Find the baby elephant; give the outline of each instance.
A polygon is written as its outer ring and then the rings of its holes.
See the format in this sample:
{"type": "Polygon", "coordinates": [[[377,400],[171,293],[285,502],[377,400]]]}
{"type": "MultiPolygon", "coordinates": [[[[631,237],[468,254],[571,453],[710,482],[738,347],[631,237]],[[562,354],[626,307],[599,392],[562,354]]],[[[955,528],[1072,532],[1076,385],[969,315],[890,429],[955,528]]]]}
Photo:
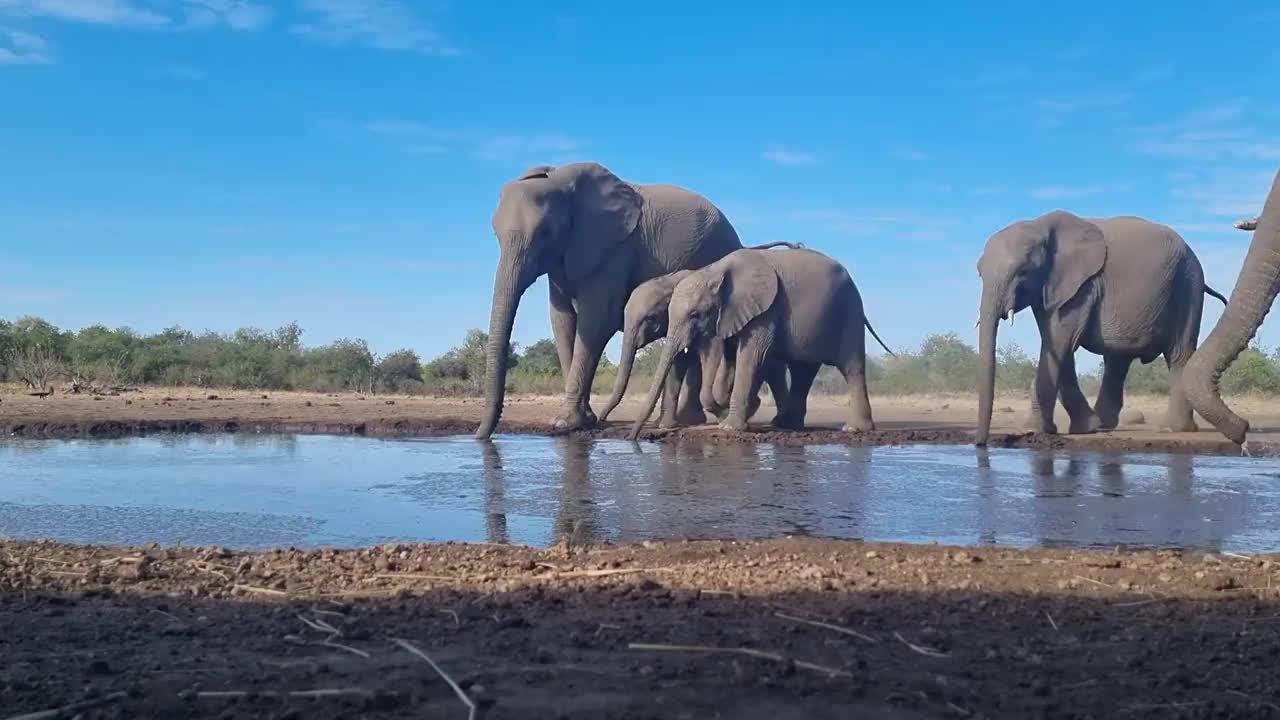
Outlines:
{"type": "Polygon", "coordinates": [[[849,383],[852,410],[845,431],[874,430],[866,383],[865,328],[880,340],[866,320],[860,295],[847,270],[830,257],[804,248],[779,253],[743,248],[685,276],[675,287],[668,312],[668,341],[644,409],[629,435],[635,439],[653,409],[678,352],[720,340],[735,345],[735,375],[728,414],[720,428],[736,430],[746,429],[748,399],[759,390],[765,361],[774,358],[787,364],[790,374],[789,397],[773,422],[776,427],[803,428],[808,393],[822,364],[839,368],[849,383]]]}
{"type": "MultiPolygon", "coordinates": [[[[705,410],[719,417],[727,410],[728,390],[722,379],[719,387],[714,385],[723,356],[722,343],[709,344],[699,353],[688,351],[679,353],[674,360],[674,373],[670,373],[663,387],[660,427],[667,428],[682,425],[698,425],[706,422],[705,410]]],[[[647,280],[633,290],[624,309],[623,339],[618,376],[611,396],[598,418],[603,423],[620,403],[628,386],[636,355],[640,349],[667,334],[668,308],[675,286],[693,271],[682,270],[647,280]]],[[[777,364],[767,378],[776,400],[786,397],[785,367],[777,364]]],[[[754,246],[750,249],[766,250],[774,247],[801,248],[798,244],[780,241],[754,246]]],[[[760,404],[758,395],[753,395],[749,418],[760,404]]]]}

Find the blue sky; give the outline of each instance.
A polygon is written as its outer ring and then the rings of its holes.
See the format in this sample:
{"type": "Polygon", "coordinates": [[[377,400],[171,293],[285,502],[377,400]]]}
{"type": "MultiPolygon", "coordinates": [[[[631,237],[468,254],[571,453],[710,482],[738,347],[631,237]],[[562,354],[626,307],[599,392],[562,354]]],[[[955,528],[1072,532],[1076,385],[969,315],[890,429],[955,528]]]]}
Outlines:
{"type": "MultiPolygon", "coordinates": [[[[553,3],[366,0],[0,0],[0,317],[37,314],[69,328],[100,322],[151,332],[176,323],[195,330],[302,323],[308,343],[363,336],[378,353],[408,346],[430,357],[455,345],[467,328],[486,326],[497,245],[489,223],[500,185],[530,165],[596,159],[630,181],[677,183],[704,193],[724,209],[747,244],[783,239],[803,242],[844,262],[861,289],[871,320],[891,347],[914,347],[930,332],[953,331],[976,343],[977,257],[988,236],[1007,223],[1061,207],[1084,215],[1137,214],[1177,227],[1199,255],[1212,285],[1229,293],[1250,237],[1230,224],[1258,211],[1280,160],[1280,43],[1261,41],[1280,33],[1280,11],[1267,3],[1073,3],[1068,10],[1035,3],[804,3],[793,6],[745,2],[653,0],[638,6],[580,0],[553,3]]],[[[549,335],[544,282],[524,296],[515,337],[525,344],[549,335]]],[[[1036,353],[1038,342],[1030,316],[1000,336],[1036,353]]],[[[1279,320],[1261,331],[1264,345],[1280,345],[1279,320]]],[[[1219,313],[1213,300],[1206,302],[1205,334],[1219,313]]]]}

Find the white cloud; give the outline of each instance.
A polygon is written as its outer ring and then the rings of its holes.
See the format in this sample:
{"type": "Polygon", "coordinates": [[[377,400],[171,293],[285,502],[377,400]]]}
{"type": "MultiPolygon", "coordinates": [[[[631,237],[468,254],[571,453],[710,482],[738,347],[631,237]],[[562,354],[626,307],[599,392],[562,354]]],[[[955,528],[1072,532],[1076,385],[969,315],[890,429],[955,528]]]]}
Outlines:
{"type": "Polygon", "coordinates": [[[1242,122],[1245,106],[1243,102],[1232,102],[1207,107],[1187,114],[1171,123],[1128,129],[1121,132],[1131,137],[1131,148],[1138,153],[1186,160],[1205,161],[1227,160],[1270,161],[1280,159],[1280,135],[1260,136],[1255,129],[1242,122]]]}
{"type": "Polygon", "coordinates": [[[458,54],[458,50],[450,44],[444,36],[413,10],[410,4],[401,0],[299,0],[301,8],[309,15],[307,19],[293,26],[292,31],[299,36],[318,42],[335,46],[360,45],[387,50],[413,51],[442,55],[458,54]]]}
{"type": "Polygon", "coordinates": [[[1131,191],[1136,187],[1132,182],[1104,185],[1066,186],[1050,186],[1035,188],[1029,191],[1028,196],[1037,199],[1057,199],[1076,198],[1114,192],[1126,192],[1131,191]]]}
{"type": "Polygon", "coordinates": [[[223,26],[242,31],[259,29],[269,23],[275,13],[268,5],[242,0],[0,0],[0,15],[49,19],[77,23],[131,28],[180,29],[206,29],[223,26]]]}
{"type": "Polygon", "coordinates": [[[812,154],[804,152],[789,150],[776,146],[762,153],[762,157],[780,166],[795,167],[812,165],[816,163],[816,159],[812,154]]]}
{"type": "Polygon", "coordinates": [[[7,28],[0,28],[0,65],[41,65],[51,63],[48,47],[46,42],[41,37],[19,30],[7,28]]]}
{"type": "Polygon", "coordinates": [[[1042,127],[1053,128],[1062,126],[1070,116],[1085,112],[1097,112],[1116,109],[1126,105],[1132,100],[1132,94],[1119,92],[1113,93],[1093,94],[1067,98],[1043,98],[1036,101],[1035,105],[1038,115],[1037,122],[1042,127]]]}
{"type": "Polygon", "coordinates": [[[550,153],[563,153],[575,151],[581,147],[580,142],[564,134],[553,133],[551,134],[523,135],[506,135],[493,137],[482,141],[475,150],[475,155],[481,159],[492,160],[534,155],[544,156],[550,153]]]}

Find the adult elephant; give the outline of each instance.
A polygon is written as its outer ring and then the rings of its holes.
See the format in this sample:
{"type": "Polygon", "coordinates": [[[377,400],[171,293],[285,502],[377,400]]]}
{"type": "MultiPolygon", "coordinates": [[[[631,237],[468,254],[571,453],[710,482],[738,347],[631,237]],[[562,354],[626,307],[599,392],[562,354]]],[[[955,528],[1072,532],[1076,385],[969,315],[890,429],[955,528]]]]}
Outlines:
{"type": "Polygon", "coordinates": [[[1196,429],[1182,380],[1183,370],[1196,348],[1205,292],[1226,300],[1206,285],[1198,258],[1181,237],[1169,227],[1132,216],[1087,219],[1061,210],[1019,222],[1000,230],[989,239],[977,266],[983,285],[979,322],[980,328],[979,416],[975,444],[985,445],[989,436],[994,390],[997,322],[1029,307],[1034,314],[1041,337],[1041,349],[1031,406],[1030,430],[1056,434],[1053,413],[1059,396],[1070,418],[1070,433],[1084,433],[1117,427],[1127,372],[1135,359],[1148,363],[1163,354],[1170,370],[1170,394],[1165,427],[1178,432],[1196,429]],[[1095,407],[1091,409],[1079,386],[1073,355],[1081,347],[1104,357],[1103,379],[1095,407]]]}
{"type": "Polygon", "coordinates": [[[1247,450],[1245,443],[1250,424],[1228,408],[1221,398],[1218,382],[1221,375],[1245,348],[1260,327],[1280,291],[1280,173],[1276,175],[1261,214],[1256,220],[1237,223],[1240,229],[1254,231],[1254,236],[1225,310],[1199,349],[1193,354],[1184,371],[1188,399],[1195,410],[1226,437],[1247,450]]]}
{"type": "Polygon", "coordinates": [[[585,162],[556,167],[538,165],[504,186],[492,222],[502,252],[495,275],[487,356],[486,412],[475,436],[487,439],[496,428],[503,406],[510,337],[520,297],[539,276],[548,275],[553,337],[566,383],[562,409],[553,424],[559,430],[594,426],[596,419],[589,405],[590,388],[606,343],[622,327],[624,305],[632,290],[646,280],[678,270],[700,268],[743,246],[734,228],[722,212],[703,195],[669,184],[634,184],[623,180],[598,163],[585,162]]]}

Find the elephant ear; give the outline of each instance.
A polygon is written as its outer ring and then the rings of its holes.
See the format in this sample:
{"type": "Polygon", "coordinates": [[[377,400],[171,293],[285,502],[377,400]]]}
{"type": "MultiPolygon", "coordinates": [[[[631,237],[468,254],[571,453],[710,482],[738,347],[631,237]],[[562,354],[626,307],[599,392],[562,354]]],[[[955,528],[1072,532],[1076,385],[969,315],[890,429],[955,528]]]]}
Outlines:
{"type": "Polygon", "coordinates": [[[636,189],[598,163],[577,163],[558,168],[551,173],[551,178],[564,181],[570,188],[572,224],[564,254],[566,273],[570,282],[577,282],[589,275],[612,252],[635,231],[641,216],[642,198],[636,189]]]}
{"type": "Polygon", "coordinates": [[[1054,311],[1075,296],[1089,279],[1101,272],[1107,258],[1107,248],[1101,231],[1096,225],[1070,213],[1058,211],[1044,217],[1048,228],[1052,266],[1043,290],[1045,310],[1054,311]]]}
{"type": "Polygon", "coordinates": [[[747,324],[770,308],[776,299],[778,288],[778,278],[775,269],[762,259],[753,255],[748,251],[733,252],[734,257],[726,258],[726,268],[719,282],[720,312],[717,328],[718,337],[726,339],[740,333],[747,324]]]}

